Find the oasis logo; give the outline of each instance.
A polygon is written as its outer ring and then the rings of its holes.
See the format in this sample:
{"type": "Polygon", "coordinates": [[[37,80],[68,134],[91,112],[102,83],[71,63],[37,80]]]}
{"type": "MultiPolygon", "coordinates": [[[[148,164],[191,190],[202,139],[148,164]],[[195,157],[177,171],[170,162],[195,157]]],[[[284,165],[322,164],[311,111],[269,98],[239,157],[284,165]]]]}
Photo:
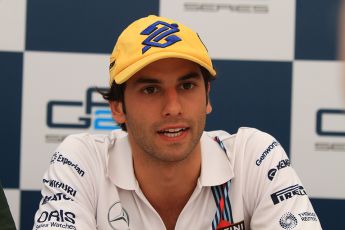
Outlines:
{"type": "Polygon", "coordinates": [[[274,204],[275,205],[283,201],[291,198],[296,195],[301,195],[299,196],[307,195],[302,185],[296,184],[297,185],[290,186],[286,188],[272,194],[271,193],[271,198],[274,204]]]}
{"type": "Polygon", "coordinates": [[[49,211],[43,211],[37,220],[38,223],[48,222],[52,221],[61,222],[67,222],[73,224],[75,224],[75,219],[76,215],[74,213],[70,212],[66,212],[63,210],[54,210],[54,211],[47,212],[49,211]]]}
{"type": "Polygon", "coordinates": [[[222,12],[220,11],[227,12],[237,13],[258,14],[268,14],[269,12],[269,7],[268,5],[258,4],[242,4],[220,3],[212,3],[214,2],[204,3],[188,2],[184,4],[184,7],[185,11],[204,12],[222,12]]]}
{"type": "Polygon", "coordinates": [[[88,88],[86,92],[86,100],[85,104],[81,101],[62,101],[54,100],[48,101],[47,106],[47,117],[46,122],[48,127],[53,128],[60,128],[83,129],[87,129],[91,127],[97,130],[106,130],[121,129],[113,120],[111,116],[111,112],[108,108],[108,103],[102,102],[93,101],[93,95],[99,91],[103,91],[107,89],[103,88],[92,88],[88,88]],[[54,110],[56,109],[79,108],[85,106],[85,115],[78,117],[78,122],[72,122],[68,123],[59,121],[54,117],[54,110]],[[92,115],[92,109],[95,107],[107,107],[107,109],[97,109],[92,115]]]}
{"type": "Polygon", "coordinates": [[[273,168],[268,171],[268,179],[272,181],[275,176],[277,171],[279,170],[287,167],[290,166],[290,161],[289,159],[286,159],[279,161],[278,166],[277,164],[276,168],[273,168]]]}

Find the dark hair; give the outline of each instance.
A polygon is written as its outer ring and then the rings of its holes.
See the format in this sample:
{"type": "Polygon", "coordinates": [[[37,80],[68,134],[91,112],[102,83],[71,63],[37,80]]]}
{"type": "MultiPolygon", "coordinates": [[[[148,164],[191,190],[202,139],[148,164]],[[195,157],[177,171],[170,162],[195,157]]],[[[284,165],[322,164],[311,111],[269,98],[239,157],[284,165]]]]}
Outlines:
{"type": "MultiPolygon", "coordinates": [[[[122,107],[125,114],[126,113],[126,109],[124,97],[124,93],[126,86],[126,82],[122,83],[123,84],[118,84],[114,81],[113,80],[111,87],[104,91],[99,91],[103,98],[109,102],[110,101],[118,101],[122,103],[122,107]]],[[[215,78],[203,67],[201,67],[201,71],[204,81],[205,87],[206,93],[208,89],[208,84],[215,78]]],[[[120,123],[122,124],[119,124],[122,129],[122,130],[127,131],[126,124],[124,123],[120,123]]],[[[207,104],[209,99],[207,93],[206,96],[206,102],[207,104]]]]}

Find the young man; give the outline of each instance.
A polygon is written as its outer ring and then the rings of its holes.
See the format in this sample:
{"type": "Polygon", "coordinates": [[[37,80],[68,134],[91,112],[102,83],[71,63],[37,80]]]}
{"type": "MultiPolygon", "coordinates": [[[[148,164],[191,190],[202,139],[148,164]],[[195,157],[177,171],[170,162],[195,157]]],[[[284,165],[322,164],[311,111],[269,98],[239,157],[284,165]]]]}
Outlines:
{"type": "Polygon", "coordinates": [[[181,24],[165,18],[154,16],[148,16],[129,25],[119,37],[110,59],[110,90],[103,95],[109,101],[113,117],[125,131],[114,131],[109,135],[97,135],[83,134],[68,136],[53,155],[50,167],[42,180],[44,185],[40,207],[35,216],[34,229],[130,229],[167,230],[206,229],[253,229],[257,230],[290,229],[321,229],[318,219],[304,189],[283,149],[275,139],[269,135],[251,128],[241,128],[235,136],[222,131],[204,132],[206,116],[212,110],[208,97],[210,89],[210,81],[216,74],[206,49],[195,32],[181,24]]]}

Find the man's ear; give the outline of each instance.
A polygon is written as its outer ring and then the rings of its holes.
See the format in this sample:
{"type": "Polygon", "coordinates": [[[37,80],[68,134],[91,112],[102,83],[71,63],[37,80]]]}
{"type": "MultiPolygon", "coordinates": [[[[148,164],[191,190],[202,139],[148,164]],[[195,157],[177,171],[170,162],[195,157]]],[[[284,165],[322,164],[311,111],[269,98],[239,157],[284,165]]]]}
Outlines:
{"type": "Polygon", "coordinates": [[[212,111],[212,106],[210,100],[210,98],[208,98],[208,101],[206,109],[206,114],[210,114],[212,111]]]}
{"type": "Polygon", "coordinates": [[[212,112],[212,107],[209,95],[210,91],[210,82],[208,82],[207,91],[207,101],[206,114],[208,114],[212,112]]]}
{"type": "Polygon", "coordinates": [[[123,106],[122,102],[116,101],[110,101],[109,104],[112,114],[113,119],[119,124],[122,124],[126,122],[126,116],[123,110],[123,106]]]}

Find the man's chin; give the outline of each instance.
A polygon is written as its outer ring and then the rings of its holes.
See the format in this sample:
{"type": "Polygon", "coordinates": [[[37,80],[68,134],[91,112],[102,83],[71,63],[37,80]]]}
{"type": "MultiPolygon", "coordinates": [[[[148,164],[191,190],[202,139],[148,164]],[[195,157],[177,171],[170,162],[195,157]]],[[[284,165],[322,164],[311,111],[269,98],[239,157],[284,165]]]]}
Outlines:
{"type": "Polygon", "coordinates": [[[184,147],[184,144],[178,143],[172,143],[166,148],[168,149],[163,149],[161,148],[158,153],[159,154],[155,154],[155,158],[163,162],[172,163],[177,163],[185,160],[191,157],[192,153],[193,153],[193,149],[184,147]]]}

